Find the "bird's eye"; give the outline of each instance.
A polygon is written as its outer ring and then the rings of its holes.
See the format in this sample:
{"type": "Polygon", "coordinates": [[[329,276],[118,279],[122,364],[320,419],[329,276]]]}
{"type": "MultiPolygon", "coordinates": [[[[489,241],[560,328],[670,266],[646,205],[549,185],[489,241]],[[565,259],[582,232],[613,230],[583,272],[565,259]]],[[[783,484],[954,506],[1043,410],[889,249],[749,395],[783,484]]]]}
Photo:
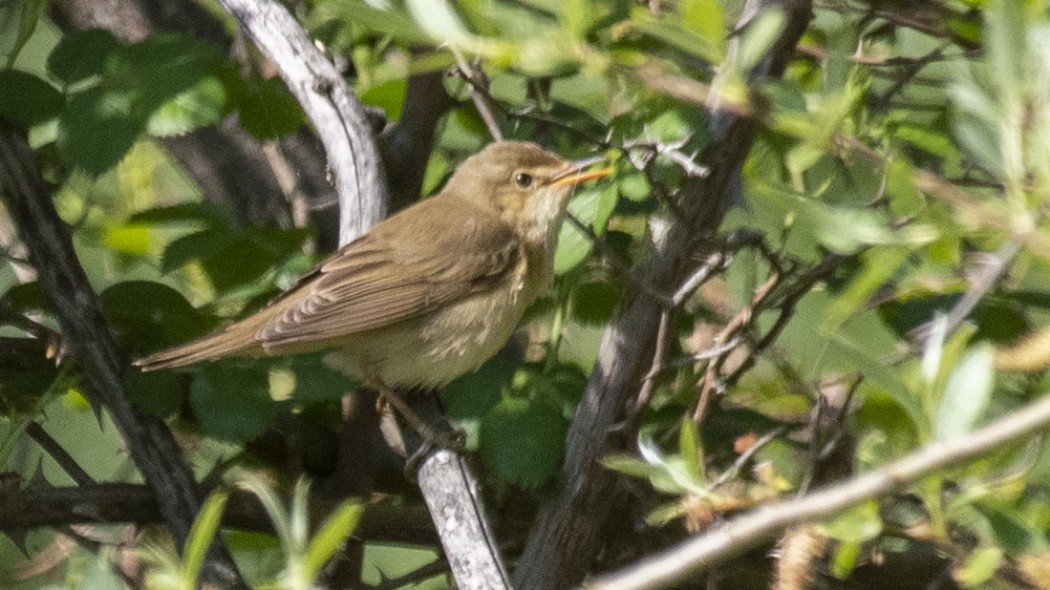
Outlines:
{"type": "Polygon", "coordinates": [[[533,177],[529,174],[524,172],[517,172],[514,176],[514,181],[520,188],[524,189],[528,188],[532,185],[533,181],[533,177]]]}

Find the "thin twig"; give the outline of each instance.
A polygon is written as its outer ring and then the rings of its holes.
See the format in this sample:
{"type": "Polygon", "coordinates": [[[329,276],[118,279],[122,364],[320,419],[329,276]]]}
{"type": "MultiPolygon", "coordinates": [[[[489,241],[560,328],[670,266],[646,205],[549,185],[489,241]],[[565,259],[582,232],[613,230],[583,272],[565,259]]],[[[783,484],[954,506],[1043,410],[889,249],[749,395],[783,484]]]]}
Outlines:
{"type": "MultiPolygon", "coordinates": [[[[994,253],[980,255],[980,265],[970,280],[971,286],[960,300],[954,305],[947,315],[947,334],[954,332],[970,314],[979,302],[1004,274],[1023,244],[1023,240],[1019,238],[1011,238],[994,253]]],[[[930,334],[932,322],[927,322],[908,333],[908,338],[917,348],[924,346],[930,334]]]]}
{"type": "Polygon", "coordinates": [[[96,482],[55,439],[36,421],[31,421],[24,431],[72,478],[77,485],[84,486],[91,485],[96,482]]]}
{"type": "Polygon", "coordinates": [[[731,479],[735,477],[751,457],[759,450],[767,444],[785,432],[787,427],[785,425],[781,425],[766,434],[760,438],[739,456],[730,467],[725,471],[711,484],[710,489],[714,489],[724,484],[731,479]]]}
{"type": "Polygon", "coordinates": [[[460,51],[454,46],[450,45],[449,48],[456,61],[459,75],[468,83],[471,99],[494,141],[500,141],[505,138],[492,112],[492,103],[487,84],[479,70],[475,70],[466,60],[460,51]]]}

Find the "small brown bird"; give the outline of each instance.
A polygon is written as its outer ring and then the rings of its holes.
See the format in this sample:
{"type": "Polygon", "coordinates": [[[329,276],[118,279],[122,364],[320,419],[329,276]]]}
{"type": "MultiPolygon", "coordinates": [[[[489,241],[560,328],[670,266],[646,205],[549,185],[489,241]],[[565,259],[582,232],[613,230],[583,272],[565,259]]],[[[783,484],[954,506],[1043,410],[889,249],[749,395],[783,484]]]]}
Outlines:
{"type": "Polygon", "coordinates": [[[491,144],[459,166],[440,194],[408,208],[374,226],[369,232],[340,249],[263,309],[212,334],[141,359],[135,363],[145,370],[179,367],[230,356],[257,357],[331,349],[326,363],[387,393],[390,387],[439,387],[478,367],[507,342],[525,310],[552,283],[554,250],[572,188],[581,182],[609,175],[611,169],[585,170],[593,161],[571,163],[531,143],[504,141],[491,144]]]}

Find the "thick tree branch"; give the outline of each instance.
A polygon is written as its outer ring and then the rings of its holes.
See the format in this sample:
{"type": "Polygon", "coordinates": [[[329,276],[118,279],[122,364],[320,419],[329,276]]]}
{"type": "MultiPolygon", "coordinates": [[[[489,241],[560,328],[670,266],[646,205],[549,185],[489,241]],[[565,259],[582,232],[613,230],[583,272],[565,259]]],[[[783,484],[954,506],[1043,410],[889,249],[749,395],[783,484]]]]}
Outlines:
{"type": "Polygon", "coordinates": [[[381,135],[379,141],[390,192],[390,212],[397,211],[413,203],[421,196],[422,182],[432,149],[435,129],[441,119],[455,103],[445,90],[443,83],[443,72],[430,72],[410,76],[407,82],[406,94],[400,120],[381,135]]]}
{"type": "MultiPolygon", "coordinates": [[[[131,457],[158,499],[165,522],[179,545],[185,541],[200,504],[195,480],[168,428],[160,420],[140,415],[130,405],[124,393],[123,372],[128,366],[126,355],[119,347],[101,310],[101,305],[76,257],[68,230],[54,210],[51,192],[42,179],[24,134],[0,123],[0,195],[17,227],[43,289],[51,301],[63,334],[80,366],[89,398],[107,410],[122,433],[131,457]]],[[[231,559],[219,541],[206,568],[205,578],[229,587],[242,587],[243,583],[231,559]]]]}
{"type": "MultiPolygon", "coordinates": [[[[562,588],[580,583],[603,545],[604,531],[625,496],[615,476],[601,467],[598,460],[617,446],[611,436],[648,370],[664,303],[644,290],[624,298],[602,338],[598,359],[567,437],[565,464],[561,472],[561,489],[541,507],[536,524],[514,576],[515,587],[523,590],[562,588]]],[[[751,145],[756,128],[756,122],[720,108],[718,104],[709,104],[713,141],[700,161],[708,168],[707,176],[691,178],[682,190],[682,218],[676,221],[637,272],[638,281],[670,294],[688,278],[701,245],[698,239],[716,230],[739,182],[739,168],[751,145]]],[[[751,74],[751,80],[781,74],[811,16],[810,0],[752,0],[747,3],[738,29],[763,10],[782,10],[787,18],[784,30],[765,58],[751,74]]]]}

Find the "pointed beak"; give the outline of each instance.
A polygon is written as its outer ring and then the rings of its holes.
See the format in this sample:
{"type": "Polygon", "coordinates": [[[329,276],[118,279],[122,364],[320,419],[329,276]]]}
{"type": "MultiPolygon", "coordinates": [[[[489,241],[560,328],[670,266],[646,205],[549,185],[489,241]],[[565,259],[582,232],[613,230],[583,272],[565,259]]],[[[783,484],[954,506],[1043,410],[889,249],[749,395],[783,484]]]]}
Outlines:
{"type": "Polygon", "coordinates": [[[590,180],[604,177],[609,175],[613,172],[613,168],[604,168],[593,170],[584,170],[597,163],[606,161],[604,156],[596,156],[590,158],[574,161],[562,172],[556,175],[547,182],[548,186],[574,186],[590,180]]]}

